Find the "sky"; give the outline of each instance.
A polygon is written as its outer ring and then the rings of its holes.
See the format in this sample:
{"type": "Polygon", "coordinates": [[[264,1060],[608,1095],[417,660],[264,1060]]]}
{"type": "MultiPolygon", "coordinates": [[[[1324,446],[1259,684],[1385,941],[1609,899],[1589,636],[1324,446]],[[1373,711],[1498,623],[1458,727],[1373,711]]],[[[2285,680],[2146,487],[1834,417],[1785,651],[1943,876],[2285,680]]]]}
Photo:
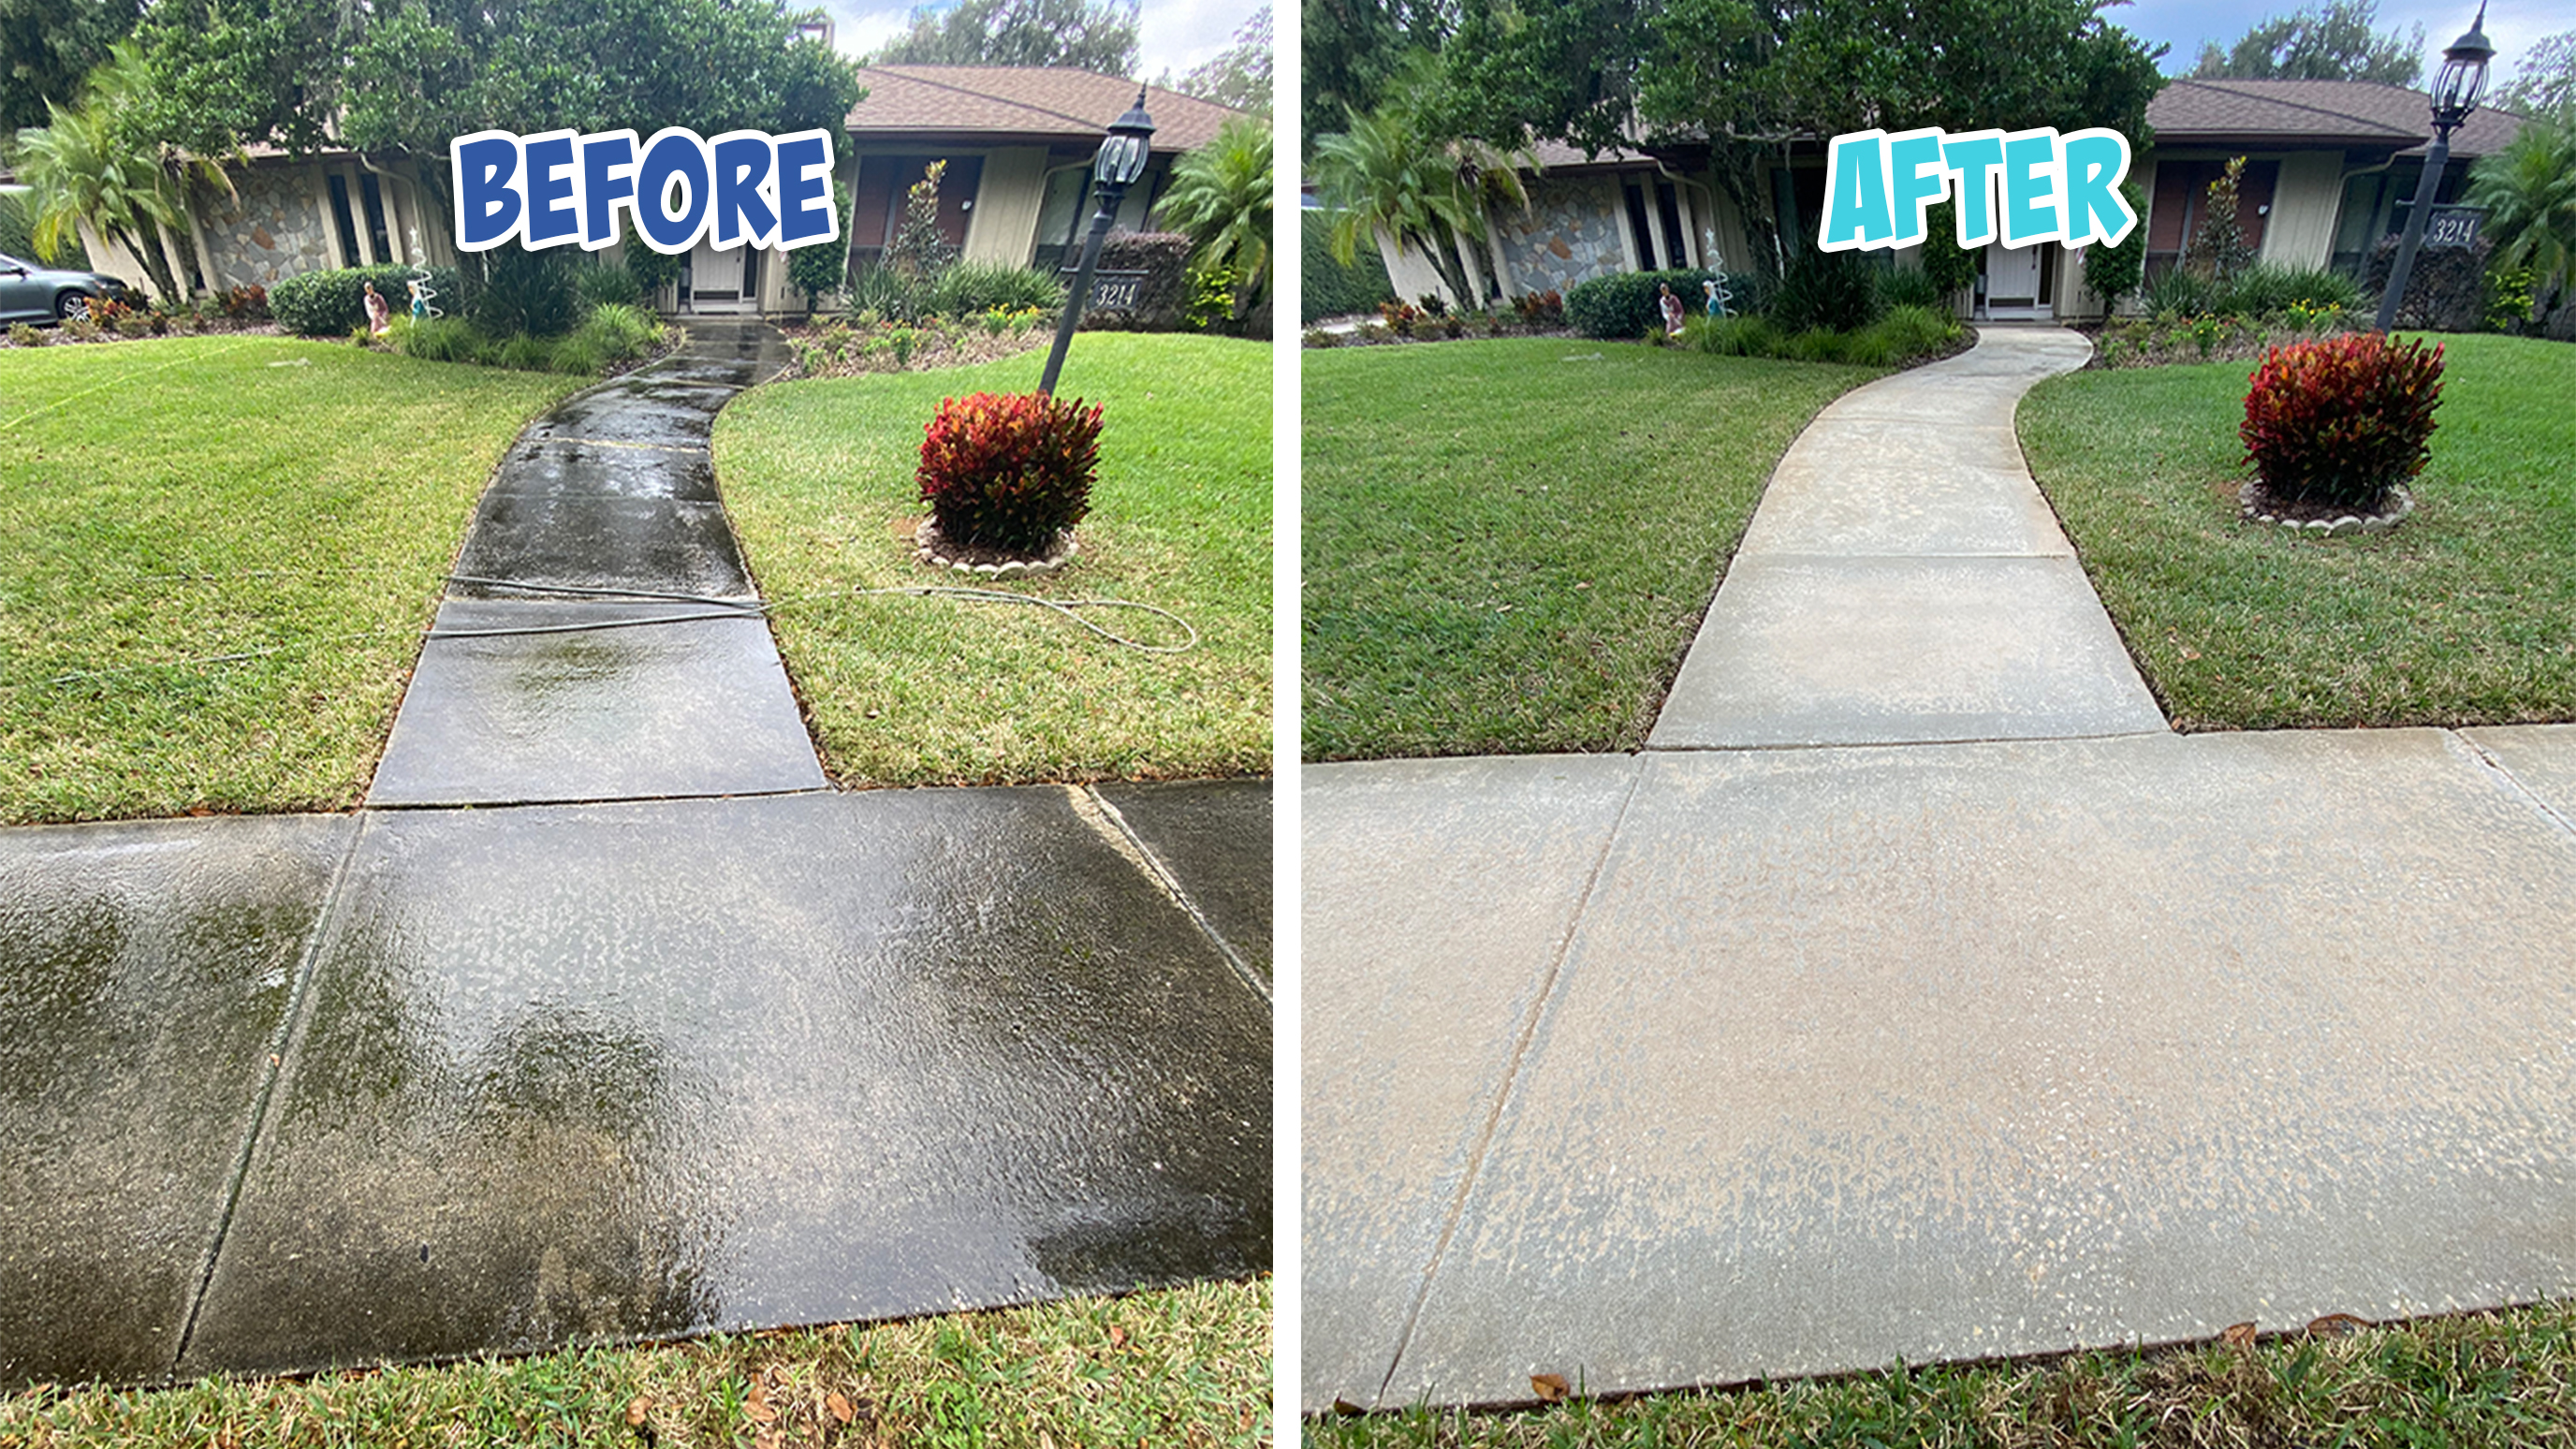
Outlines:
{"type": "MultiPolygon", "coordinates": [[[[1177,77],[1229,47],[1235,32],[1256,12],[1262,0],[1144,0],[1141,10],[1142,79],[1155,79],[1167,70],[1177,77]]],[[[835,20],[836,42],[841,51],[862,57],[907,30],[912,0],[821,0],[835,20]]],[[[1296,7],[1287,5],[1277,23],[1288,25],[1296,7]]]]}
{"type": "MultiPolygon", "coordinates": [[[[2106,19],[2152,43],[2170,43],[2171,49],[2161,63],[2168,75],[2188,70],[2196,61],[2203,40],[2228,46],[2261,21],[2299,8],[2299,0],[2139,0],[2107,10],[2106,19]]],[[[2490,92],[2513,77],[2518,59],[2542,38],[2576,28],[2576,0],[2489,0],[2484,31],[2498,52],[2490,67],[2490,92]]],[[[2379,0],[2375,29],[2402,34],[2420,22],[2425,36],[2423,83],[2428,84],[2440,68],[2442,50],[2469,28],[2477,14],[2477,0],[2379,0]]]]}

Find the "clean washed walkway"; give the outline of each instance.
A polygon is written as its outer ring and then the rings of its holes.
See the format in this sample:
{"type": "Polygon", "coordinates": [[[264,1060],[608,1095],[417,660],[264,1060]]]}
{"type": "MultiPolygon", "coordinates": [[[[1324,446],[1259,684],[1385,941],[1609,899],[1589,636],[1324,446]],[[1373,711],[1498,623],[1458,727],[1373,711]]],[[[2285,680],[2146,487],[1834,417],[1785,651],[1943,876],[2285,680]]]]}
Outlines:
{"type": "Polygon", "coordinates": [[[2082,360],[2080,338],[1994,328],[1963,358],[1877,383],[1830,407],[1783,460],[1646,753],[1310,765],[1303,784],[1303,1406],[1522,1402],[1542,1372],[1606,1393],[2204,1336],[2246,1319],[2280,1330],[2335,1311],[2379,1319],[2576,1292],[2576,726],[2205,735],[2169,733],[2118,646],[2010,442],[2011,405],[2032,380],[2082,360]],[[1803,608],[1862,635],[1855,643],[1789,617],[1803,608]],[[1959,671],[1908,669],[1917,650],[1959,671]]]}
{"type": "MultiPolygon", "coordinates": [[[[459,584],[439,612],[440,638],[428,644],[367,808],[350,815],[199,819],[0,829],[0,1390],[42,1381],[164,1382],[214,1372],[285,1372],[940,1312],[1255,1273],[1271,1265],[1270,785],[1264,780],[834,793],[824,783],[761,618],[526,633],[675,611],[665,603],[459,584]]],[[[485,497],[458,573],[478,579],[753,600],[703,446],[715,407],[773,366],[776,334],[760,324],[703,325],[686,354],[570,400],[523,435],[485,497]]]]}

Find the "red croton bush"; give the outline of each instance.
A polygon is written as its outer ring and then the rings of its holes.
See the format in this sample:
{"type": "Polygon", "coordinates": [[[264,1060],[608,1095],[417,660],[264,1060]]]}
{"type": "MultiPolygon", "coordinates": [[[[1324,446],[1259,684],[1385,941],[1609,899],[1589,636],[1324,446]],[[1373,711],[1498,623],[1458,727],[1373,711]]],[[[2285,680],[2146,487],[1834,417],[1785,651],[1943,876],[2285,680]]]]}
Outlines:
{"type": "Polygon", "coordinates": [[[2382,506],[2389,489],[2419,474],[2427,461],[2440,389],[2441,347],[2426,351],[2419,341],[2398,346],[2379,333],[2357,333],[2273,348],[2253,377],[2240,433],[2263,490],[2273,501],[2372,511],[2382,506]]]}
{"type": "Polygon", "coordinates": [[[952,543],[1033,556],[1049,553],[1059,533],[1073,527],[1085,514],[1098,460],[1102,409],[1038,394],[981,394],[943,400],[927,431],[917,475],[922,499],[931,504],[939,532],[952,543]]]}

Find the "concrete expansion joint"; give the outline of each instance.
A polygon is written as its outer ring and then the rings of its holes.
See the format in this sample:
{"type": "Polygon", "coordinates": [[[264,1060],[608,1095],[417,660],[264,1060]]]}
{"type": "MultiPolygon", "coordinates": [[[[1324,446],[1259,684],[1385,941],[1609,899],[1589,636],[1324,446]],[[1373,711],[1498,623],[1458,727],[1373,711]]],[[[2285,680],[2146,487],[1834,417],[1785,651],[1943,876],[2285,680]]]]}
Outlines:
{"type": "Polygon", "coordinates": [[[1497,1089],[1476,1134],[1432,1250],[1428,1256],[1374,1399],[1382,1404],[1409,1349],[1429,1293],[1471,1199],[1540,1028],[1557,993],[1572,942],[1582,926],[1610,854],[1614,851],[1644,775],[1642,769],[1632,772],[1562,932],[1551,950],[1545,970],[1519,1027],[1497,1089]]]}
{"type": "Polygon", "coordinates": [[[2563,814],[2527,785],[2491,751],[2455,729],[2445,728],[2442,733],[2465,749],[2473,759],[2493,775],[2507,792],[2536,811],[2571,837],[2576,837],[2576,821],[2563,814]]]}
{"type": "Polygon", "coordinates": [[[541,440],[547,443],[574,444],[593,447],[703,455],[711,452],[707,445],[682,445],[571,437],[554,437],[541,440]]]}
{"type": "Polygon", "coordinates": [[[1068,799],[1078,817],[1178,907],[1219,953],[1233,972],[1266,1006],[1275,1005],[1272,988],[1212,924],[1173,871],[1129,823],[1115,805],[1088,785],[1065,785],[1068,799]]]}
{"type": "Polygon", "coordinates": [[[265,1127],[277,1087],[309,1007],[310,988],[326,945],[338,925],[343,909],[348,879],[371,827],[364,809],[354,812],[349,838],[331,872],[313,928],[300,953],[290,981],[288,998],[269,1043],[267,1058],[246,1127],[226,1179],[222,1207],[170,1361],[162,1376],[164,1382],[175,1381],[194,1339],[201,1310],[209,1292],[245,1188],[253,1156],[265,1127]]]}

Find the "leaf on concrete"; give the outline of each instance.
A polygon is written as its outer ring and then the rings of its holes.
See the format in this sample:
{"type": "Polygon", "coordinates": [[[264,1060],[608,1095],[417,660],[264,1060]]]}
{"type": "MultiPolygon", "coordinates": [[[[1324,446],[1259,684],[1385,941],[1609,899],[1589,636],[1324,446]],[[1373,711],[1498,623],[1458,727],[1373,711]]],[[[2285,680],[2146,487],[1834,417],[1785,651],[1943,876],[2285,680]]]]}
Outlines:
{"type": "Polygon", "coordinates": [[[2257,1330],[2256,1322],[2249,1321],[2228,1326],[2223,1332],[2223,1340],[2229,1347],[2248,1352],[2254,1348],[2257,1330]]]}
{"type": "Polygon", "coordinates": [[[2368,1320],[2348,1313],[2337,1312],[2317,1318],[2308,1325],[2308,1332],[2313,1336],[2325,1336],[2358,1331],[2372,1326],[2368,1320]]]}
{"type": "Polygon", "coordinates": [[[1561,1403],[1567,1398],[1570,1391],[1569,1381],[1561,1374],[1533,1374],[1530,1379],[1533,1390],[1541,1401],[1550,1404],[1561,1403]]]}
{"type": "Polygon", "coordinates": [[[1362,1407],[1344,1398],[1336,1397],[1333,1407],[1336,1413],[1348,1416],[1363,1415],[1367,1411],[1362,1407]]]}

